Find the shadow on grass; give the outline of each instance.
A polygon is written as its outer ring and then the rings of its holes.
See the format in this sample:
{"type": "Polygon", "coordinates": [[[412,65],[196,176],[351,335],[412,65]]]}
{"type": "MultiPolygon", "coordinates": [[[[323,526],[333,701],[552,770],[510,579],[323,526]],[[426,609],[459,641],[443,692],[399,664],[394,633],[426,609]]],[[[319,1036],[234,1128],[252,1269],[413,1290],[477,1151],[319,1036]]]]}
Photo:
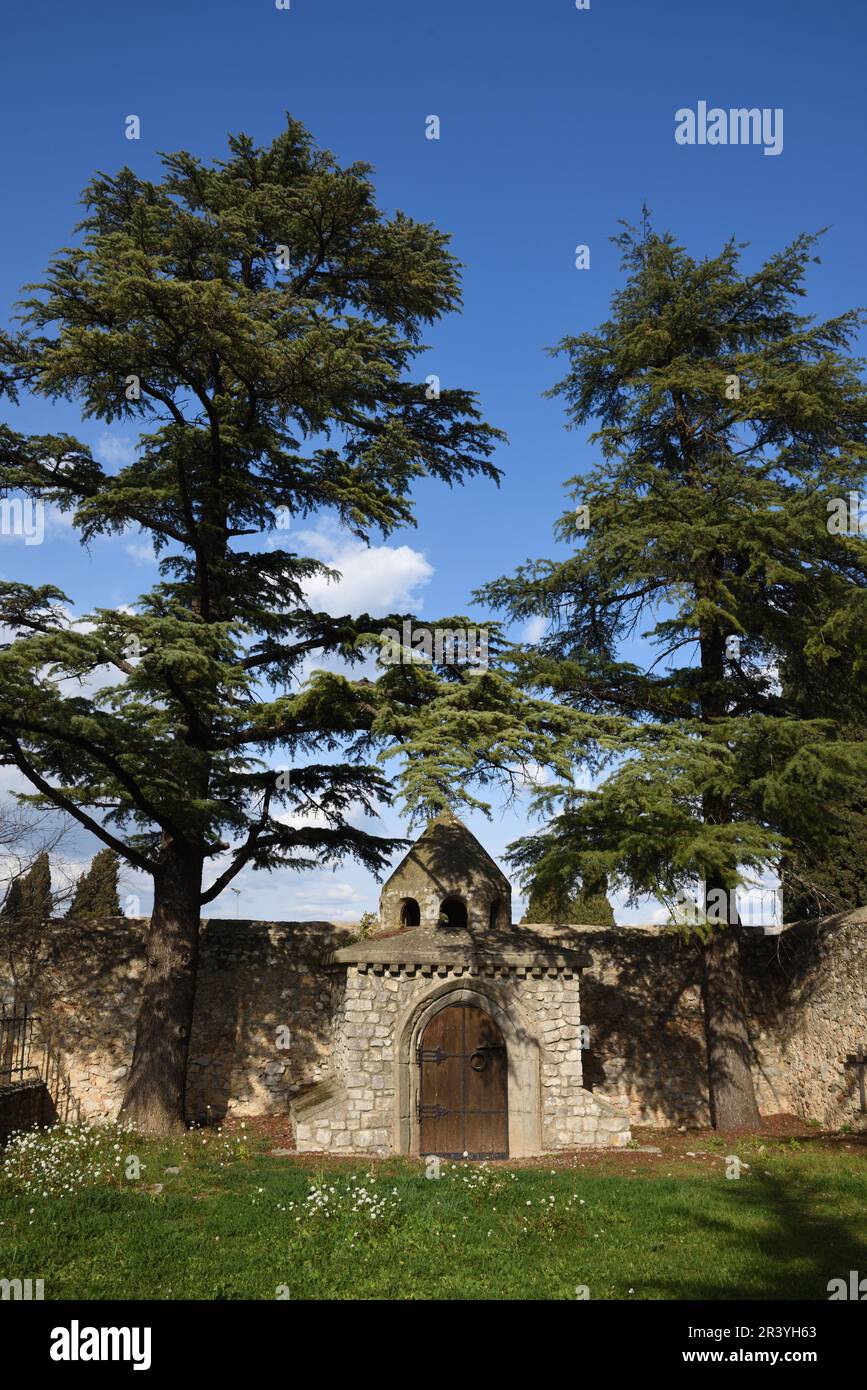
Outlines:
{"type": "MultiPolygon", "coordinates": [[[[697,1240],[708,1237],[708,1248],[717,1262],[717,1270],[709,1269],[705,1277],[690,1275],[647,1280],[647,1295],[672,1299],[726,1300],[731,1299],[784,1300],[827,1300],[829,1279],[848,1276],[850,1269],[867,1275],[867,1238],[852,1231],[850,1216],[835,1217],[823,1210],[840,1190],[839,1182],[832,1182],[824,1192],[813,1183],[799,1192],[797,1180],[758,1172],[746,1180],[730,1181],[732,1207],[729,1219],[698,1210],[694,1204],[678,1206],[676,1213],[689,1223],[697,1240]],[[744,1251],[754,1247],[757,1257],[751,1274],[744,1271],[744,1251]],[[727,1275],[718,1268],[730,1251],[732,1259],[727,1275]]],[[[867,1199],[860,1209],[867,1210],[867,1199]]]]}

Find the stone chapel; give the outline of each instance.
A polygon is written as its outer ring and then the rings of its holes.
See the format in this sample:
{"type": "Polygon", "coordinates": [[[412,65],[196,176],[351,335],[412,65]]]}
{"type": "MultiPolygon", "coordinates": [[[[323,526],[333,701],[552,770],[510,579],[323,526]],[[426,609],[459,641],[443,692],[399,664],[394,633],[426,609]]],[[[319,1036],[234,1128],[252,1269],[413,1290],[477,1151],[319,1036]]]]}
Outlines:
{"type": "Polygon", "coordinates": [[[433,819],[386,882],[380,898],[380,931],[333,951],[328,964],[344,978],[340,1006],[335,1018],[331,1076],[291,1104],[297,1149],[301,1151],[343,1149],[449,1157],[498,1158],[525,1156],[586,1144],[625,1145],[630,1137],[628,1109],[596,1098],[582,1085],[581,940],[567,929],[514,925],[512,919],[510,883],[470,831],[450,813],[433,819]]]}

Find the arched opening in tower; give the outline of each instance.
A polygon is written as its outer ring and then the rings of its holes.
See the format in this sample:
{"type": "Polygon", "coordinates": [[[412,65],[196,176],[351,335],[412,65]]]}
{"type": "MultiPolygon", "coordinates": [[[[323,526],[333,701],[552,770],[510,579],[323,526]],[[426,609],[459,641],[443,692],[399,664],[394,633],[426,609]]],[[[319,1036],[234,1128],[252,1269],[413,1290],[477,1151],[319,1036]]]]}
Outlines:
{"type": "Polygon", "coordinates": [[[509,912],[506,898],[502,896],[498,896],[490,903],[489,924],[492,929],[506,929],[509,925],[509,912]]]}
{"type": "Polygon", "coordinates": [[[468,922],[466,902],[457,897],[449,897],[442,901],[440,912],[440,923],[448,927],[458,929],[466,929],[468,922]]]}
{"type": "Polygon", "coordinates": [[[404,927],[416,927],[420,925],[420,909],[417,900],[410,898],[406,898],[402,900],[400,908],[400,925],[404,927]]]}

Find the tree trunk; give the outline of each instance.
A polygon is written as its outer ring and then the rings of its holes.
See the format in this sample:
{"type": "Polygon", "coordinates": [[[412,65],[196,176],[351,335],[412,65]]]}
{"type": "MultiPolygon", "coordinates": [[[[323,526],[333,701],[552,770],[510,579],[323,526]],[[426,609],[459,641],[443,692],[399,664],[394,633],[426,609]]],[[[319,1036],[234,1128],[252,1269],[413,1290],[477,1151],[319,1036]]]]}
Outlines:
{"type": "Polygon", "coordinates": [[[760,1119],[751,1070],[752,1050],[747,1030],[741,969],[739,925],[716,926],[703,947],[704,976],[703,993],[711,1119],[714,1128],[722,1131],[759,1125],[760,1119]]]}
{"type": "MultiPolygon", "coordinates": [[[[740,922],[728,884],[710,879],[705,886],[705,915],[716,922],[703,946],[703,996],[711,1122],[714,1128],[725,1131],[743,1127],[758,1127],[760,1118],[751,1071],[752,1051],[746,1022],[740,949],[740,922]]],[[[724,654],[725,638],[716,626],[701,632],[701,715],[712,735],[715,721],[726,717],[727,709],[724,654]]],[[[703,818],[707,825],[731,825],[732,811],[730,796],[710,790],[703,795],[703,818]]],[[[713,566],[715,583],[721,580],[721,562],[718,556],[713,566]]]]}
{"type": "Polygon", "coordinates": [[[133,1059],[120,1116],[145,1134],[164,1135],[182,1132],[185,1126],[185,1095],[187,1062],[194,1003],[197,966],[202,860],[197,853],[170,843],[164,847],[161,865],[154,881],[154,906],[145,941],[146,966],[138,1015],[133,1059]]]}

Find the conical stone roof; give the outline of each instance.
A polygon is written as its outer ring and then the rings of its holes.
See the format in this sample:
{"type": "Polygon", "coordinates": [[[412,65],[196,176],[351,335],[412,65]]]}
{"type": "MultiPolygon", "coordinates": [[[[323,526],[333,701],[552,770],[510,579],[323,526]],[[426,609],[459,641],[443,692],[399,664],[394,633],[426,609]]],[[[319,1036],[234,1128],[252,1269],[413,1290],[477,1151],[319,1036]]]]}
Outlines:
{"type": "Polygon", "coordinates": [[[477,929],[491,925],[494,919],[500,927],[511,924],[511,886],[503,872],[466,825],[449,811],[432,819],[383,886],[380,903],[380,918],[383,929],[407,924],[404,906],[407,902],[418,904],[418,924],[433,928],[439,921],[444,900],[457,899],[466,905],[468,923],[477,929]]]}

